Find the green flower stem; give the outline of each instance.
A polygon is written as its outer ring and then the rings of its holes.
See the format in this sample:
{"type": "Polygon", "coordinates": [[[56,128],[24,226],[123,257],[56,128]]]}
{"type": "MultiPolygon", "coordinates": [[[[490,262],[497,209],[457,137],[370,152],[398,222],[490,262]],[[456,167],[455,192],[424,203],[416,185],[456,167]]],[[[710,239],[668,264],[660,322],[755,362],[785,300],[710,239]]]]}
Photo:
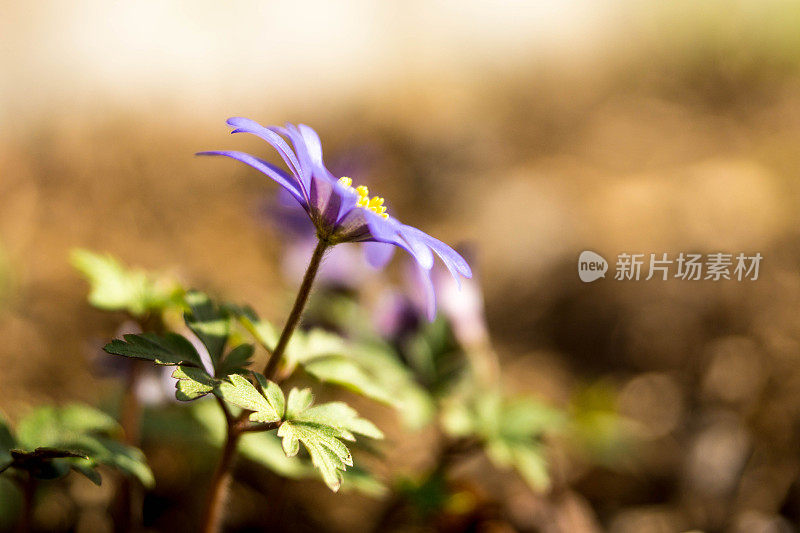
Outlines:
{"type": "Polygon", "coordinates": [[[275,348],[272,352],[265,367],[263,374],[267,379],[271,379],[276,371],[287,345],[295,329],[298,324],[311,291],[312,286],[325,252],[330,245],[324,240],[320,239],[314,251],[302,282],[292,309],[275,348]]]}
{"type": "Polygon", "coordinates": [[[213,475],[203,518],[202,529],[203,533],[215,533],[220,531],[231,477],[231,468],[235,459],[236,449],[241,433],[235,430],[233,425],[229,424],[226,441],[218,464],[213,475]]]}
{"type": "MultiPolygon", "coordinates": [[[[242,434],[246,432],[267,431],[278,428],[281,422],[254,425],[249,422],[246,411],[237,417],[232,416],[224,401],[218,398],[221,408],[225,414],[227,430],[226,441],[219,461],[213,475],[206,503],[202,526],[203,533],[215,533],[220,531],[224,514],[224,509],[231,478],[231,470],[236,454],[236,449],[242,434]]],[[[271,353],[263,373],[269,380],[274,375],[290,339],[299,322],[311,291],[313,283],[325,253],[330,245],[325,240],[320,240],[314,251],[300,287],[294,304],[275,348],[271,353]]]]}
{"type": "Polygon", "coordinates": [[[201,528],[204,533],[215,533],[221,530],[222,521],[224,517],[224,508],[228,493],[231,477],[231,470],[235,459],[237,445],[243,433],[259,431],[269,431],[280,427],[281,421],[269,423],[251,424],[246,416],[233,417],[221,399],[217,398],[226,414],[227,435],[222,454],[212,477],[201,528]]]}

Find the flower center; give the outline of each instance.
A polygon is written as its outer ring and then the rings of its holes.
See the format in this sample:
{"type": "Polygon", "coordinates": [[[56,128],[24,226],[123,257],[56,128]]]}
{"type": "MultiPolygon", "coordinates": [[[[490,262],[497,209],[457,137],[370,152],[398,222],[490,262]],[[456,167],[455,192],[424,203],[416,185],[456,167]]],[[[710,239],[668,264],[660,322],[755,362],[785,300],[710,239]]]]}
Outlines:
{"type": "Polygon", "coordinates": [[[367,187],[362,185],[354,188],[352,186],[352,179],[348,177],[342,177],[337,181],[342,185],[352,191],[357,193],[359,197],[356,205],[373,212],[386,219],[390,216],[386,212],[386,207],[383,206],[384,198],[376,196],[369,198],[369,191],[367,187]]]}

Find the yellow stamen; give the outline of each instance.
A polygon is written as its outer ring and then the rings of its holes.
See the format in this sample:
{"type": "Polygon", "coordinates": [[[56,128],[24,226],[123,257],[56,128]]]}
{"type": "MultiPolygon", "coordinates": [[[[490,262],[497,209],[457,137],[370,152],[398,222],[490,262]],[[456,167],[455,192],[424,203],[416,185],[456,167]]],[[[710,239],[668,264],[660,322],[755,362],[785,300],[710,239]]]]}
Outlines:
{"type": "Polygon", "coordinates": [[[386,208],[383,204],[384,202],[384,198],[375,196],[377,197],[369,198],[369,191],[367,187],[362,185],[355,188],[352,187],[352,179],[348,177],[342,177],[338,180],[340,184],[358,194],[359,197],[355,206],[364,208],[386,219],[390,218],[386,212],[386,208]]]}

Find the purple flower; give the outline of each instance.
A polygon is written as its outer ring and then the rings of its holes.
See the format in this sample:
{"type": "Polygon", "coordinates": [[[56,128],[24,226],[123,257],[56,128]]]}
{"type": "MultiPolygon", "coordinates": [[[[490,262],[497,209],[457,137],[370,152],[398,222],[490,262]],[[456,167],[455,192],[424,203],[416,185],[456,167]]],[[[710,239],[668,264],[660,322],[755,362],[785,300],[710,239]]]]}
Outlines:
{"type": "MultiPolygon", "coordinates": [[[[278,231],[284,243],[284,252],[282,260],[283,272],[287,279],[300,283],[308,263],[308,258],[312,254],[317,242],[316,234],[305,212],[284,189],[278,195],[263,204],[262,210],[267,221],[278,231]]],[[[375,277],[378,271],[367,263],[363,252],[353,247],[336,247],[326,257],[325,267],[317,274],[316,283],[318,287],[322,284],[335,288],[357,289],[363,285],[364,281],[375,277]]],[[[391,246],[383,245],[392,250],[391,246]]]]}
{"type": "Polygon", "coordinates": [[[257,157],[238,151],[214,151],[202,152],[197,155],[222,155],[238,160],[262,172],[282,186],[303,208],[315,227],[318,239],[330,245],[348,242],[365,242],[368,261],[375,266],[382,266],[392,258],[392,245],[404,249],[414,258],[424,276],[428,318],[432,319],[435,314],[435,302],[430,272],[434,263],[434,254],[438,255],[456,281],[461,276],[468,278],[472,275],[468,263],[449,246],[414,227],[403,224],[387,213],[383,198],[376,196],[370,197],[366,186],[353,187],[352,179],[347,177],[337,178],[330,173],[323,162],[321,144],[317,133],[308,126],[288,124],[284,127],[265,127],[249,119],[236,117],[226,122],[235,129],[231,133],[245,132],[253,134],[265,140],[276,149],[288,168],[287,172],[257,157]]]}

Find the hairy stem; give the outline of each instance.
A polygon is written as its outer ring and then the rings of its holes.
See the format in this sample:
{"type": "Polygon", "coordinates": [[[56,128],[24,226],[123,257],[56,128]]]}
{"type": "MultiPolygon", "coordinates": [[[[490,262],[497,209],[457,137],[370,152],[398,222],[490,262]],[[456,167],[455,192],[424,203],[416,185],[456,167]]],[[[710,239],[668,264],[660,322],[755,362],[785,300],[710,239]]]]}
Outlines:
{"type": "MultiPolygon", "coordinates": [[[[233,416],[223,401],[218,398],[219,404],[226,418],[227,434],[223,451],[212,478],[205,509],[202,526],[203,533],[214,533],[220,531],[231,478],[231,470],[236,454],[236,449],[242,434],[247,432],[266,431],[278,428],[281,422],[258,424],[250,424],[246,411],[237,417],[233,416]]],[[[275,348],[271,353],[263,373],[269,379],[274,375],[289,341],[298,324],[311,291],[312,286],[325,252],[330,245],[321,239],[314,251],[300,287],[294,304],[275,348]]]]}
{"type": "Polygon", "coordinates": [[[227,437],[219,461],[213,474],[206,502],[202,525],[202,531],[206,533],[215,533],[221,530],[231,479],[231,471],[235,459],[237,446],[242,434],[246,432],[267,431],[278,428],[281,422],[251,424],[246,416],[233,417],[229,413],[222,400],[219,400],[226,414],[227,437]]]}
{"type": "Polygon", "coordinates": [[[203,518],[202,529],[203,533],[215,533],[220,531],[224,514],[224,509],[227,499],[231,475],[230,471],[234,461],[236,449],[241,433],[235,429],[235,426],[229,424],[226,441],[219,461],[213,475],[203,518]]]}
{"type": "Polygon", "coordinates": [[[299,290],[292,309],[275,348],[272,352],[263,373],[267,379],[271,379],[277,369],[284,351],[301,317],[304,308],[310,294],[313,283],[325,252],[330,245],[320,238],[314,251],[299,290]]]}

